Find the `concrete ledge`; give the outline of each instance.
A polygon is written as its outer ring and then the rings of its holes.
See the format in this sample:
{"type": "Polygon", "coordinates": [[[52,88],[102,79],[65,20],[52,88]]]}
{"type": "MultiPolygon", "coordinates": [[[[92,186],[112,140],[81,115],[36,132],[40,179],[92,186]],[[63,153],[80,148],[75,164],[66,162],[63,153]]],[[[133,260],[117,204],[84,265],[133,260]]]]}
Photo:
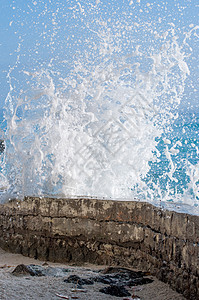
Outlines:
{"type": "Polygon", "coordinates": [[[12,201],[0,206],[0,245],[3,249],[28,256],[50,261],[79,263],[88,262],[97,264],[120,265],[137,268],[145,271],[149,271],[162,281],[167,282],[177,291],[181,293],[188,299],[199,299],[199,217],[170,211],[163,211],[147,203],[131,201],[118,201],[91,199],[60,199],[27,197],[22,201],[12,201]]]}

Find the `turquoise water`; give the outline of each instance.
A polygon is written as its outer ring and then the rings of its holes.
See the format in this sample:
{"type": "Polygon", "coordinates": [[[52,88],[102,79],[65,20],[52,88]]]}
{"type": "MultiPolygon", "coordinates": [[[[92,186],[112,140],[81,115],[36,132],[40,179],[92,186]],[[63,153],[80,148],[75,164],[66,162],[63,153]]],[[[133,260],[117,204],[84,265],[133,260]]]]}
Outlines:
{"type": "MultiPolygon", "coordinates": [[[[194,193],[192,183],[195,171],[195,188],[198,192],[199,183],[197,171],[198,173],[199,151],[199,113],[188,113],[182,111],[180,115],[168,131],[160,138],[158,138],[158,143],[157,148],[160,153],[159,158],[159,162],[154,163],[150,162],[151,169],[146,178],[146,182],[152,181],[151,188],[154,189],[154,184],[158,185],[165,195],[168,193],[166,200],[173,202],[175,197],[177,197],[183,202],[180,198],[186,192],[186,196],[195,199],[194,206],[198,207],[199,193],[194,193]],[[169,176],[170,170],[172,169],[171,162],[166,155],[165,152],[166,146],[170,151],[174,146],[175,152],[171,157],[173,165],[172,176],[169,176]],[[169,143],[165,146],[164,139],[168,139],[169,143]],[[197,169],[193,169],[191,172],[191,166],[195,166],[197,169]]],[[[158,190],[157,195],[158,197],[158,190]]]]}

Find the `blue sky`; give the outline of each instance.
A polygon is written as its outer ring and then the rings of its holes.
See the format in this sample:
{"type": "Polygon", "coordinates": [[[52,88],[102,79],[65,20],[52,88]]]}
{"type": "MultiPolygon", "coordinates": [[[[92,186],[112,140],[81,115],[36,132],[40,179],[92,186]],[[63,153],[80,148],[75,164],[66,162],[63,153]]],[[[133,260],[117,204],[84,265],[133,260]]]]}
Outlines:
{"type": "MultiPolygon", "coordinates": [[[[60,63],[60,58],[72,62],[75,51],[81,52],[89,44],[84,41],[93,38],[91,29],[95,30],[95,24],[96,20],[103,20],[115,24],[124,20],[128,20],[129,24],[137,22],[139,24],[152,23],[153,30],[162,31],[167,28],[169,23],[174,23],[179,32],[186,30],[198,24],[198,20],[199,4],[197,0],[170,0],[166,1],[140,0],[114,0],[110,1],[102,0],[85,1],[47,0],[43,1],[39,0],[16,0],[12,1],[6,0],[1,0],[0,3],[0,76],[0,107],[3,107],[6,96],[9,90],[9,86],[7,82],[6,75],[10,67],[14,66],[20,54],[19,62],[15,76],[16,80],[21,80],[20,71],[24,66],[31,69],[35,67],[44,67],[52,59],[60,63]]],[[[191,73],[190,77],[187,81],[187,87],[185,91],[185,101],[190,101],[193,108],[198,105],[197,87],[198,75],[198,36],[193,36],[189,42],[193,50],[191,56],[187,60],[191,73]]]]}

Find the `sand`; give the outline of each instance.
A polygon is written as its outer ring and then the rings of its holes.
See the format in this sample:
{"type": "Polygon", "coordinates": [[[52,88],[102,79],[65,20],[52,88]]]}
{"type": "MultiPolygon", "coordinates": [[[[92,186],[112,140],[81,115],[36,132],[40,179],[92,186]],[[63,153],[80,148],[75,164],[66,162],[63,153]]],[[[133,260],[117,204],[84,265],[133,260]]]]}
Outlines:
{"type": "MultiPolygon", "coordinates": [[[[41,265],[45,262],[25,257],[19,254],[14,254],[3,251],[0,247],[0,300],[11,300],[44,299],[58,299],[56,300],[62,299],[56,294],[67,296],[71,299],[90,299],[100,300],[123,299],[132,299],[132,297],[124,297],[122,298],[104,294],[99,292],[100,287],[101,288],[106,286],[101,283],[95,283],[94,285],[84,286],[85,292],[79,291],[74,293],[73,289],[76,288],[72,283],[64,283],[64,277],[50,277],[52,276],[44,277],[34,277],[26,275],[24,276],[15,276],[11,273],[17,265],[22,264],[28,265],[31,264],[41,265]]],[[[137,296],[137,299],[146,300],[150,299],[165,300],[175,300],[186,299],[171,289],[168,285],[161,282],[152,276],[155,282],[148,284],[129,289],[128,289],[132,294],[137,296]]],[[[106,268],[103,266],[96,266],[87,264],[82,267],[68,265],[48,262],[48,264],[44,267],[48,268],[48,266],[69,268],[65,278],[72,274],[75,274],[85,278],[85,277],[94,276],[98,270],[106,268]]]]}

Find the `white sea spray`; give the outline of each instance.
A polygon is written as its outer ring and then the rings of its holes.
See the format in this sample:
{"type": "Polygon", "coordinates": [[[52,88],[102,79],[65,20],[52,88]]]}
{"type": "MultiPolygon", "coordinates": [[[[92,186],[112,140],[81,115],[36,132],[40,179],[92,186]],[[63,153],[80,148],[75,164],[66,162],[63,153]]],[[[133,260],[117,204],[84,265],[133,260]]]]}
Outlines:
{"type": "MultiPolygon", "coordinates": [[[[6,137],[6,149],[2,158],[2,185],[5,191],[1,199],[14,197],[21,198],[25,195],[34,195],[75,196],[79,195],[129,199],[136,197],[153,203],[170,201],[186,203],[197,208],[198,202],[198,164],[193,164],[188,160],[182,163],[182,170],[190,181],[179,193],[177,172],[181,162],[175,160],[183,146],[180,139],[174,143],[167,136],[178,117],[178,110],[185,88],[187,76],[191,74],[186,60],[190,53],[189,40],[197,32],[197,27],[192,27],[187,31],[180,30],[172,23],[158,29],[157,24],[145,21],[137,23],[126,17],[115,18],[95,17],[94,11],[100,5],[100,1],[86,9],[80,1],[69,9],[74,18],[78,19],[73,32],[66,36],[60,34],[63,24],[60,20],[64,17],[57,8],[54,12],[47,11],[47,5],[40,14],[51,16],[51,32],[47,34],[48,23],[43,25],[42,37],[46,42],[45,50],[51,53],[46,63],[38,63],[37,58],[39,54],[43,55],[41,39],[38,38],[29,54],[30,66],[23,64],[23,42],[19,43],[17,61],[14,67],[10,68],[8,75],[10,88],[5,105],[5,117],[7,124],[6,137]],[[154,179],[150,174],[153,164],[161,162],[164,155],[167,159],[161,176],[154,179]],[[74,37],[85,33],[78,27],[83,24],[86,32],[83,43],[80,37],[74,37]],[[159,139],[163,139],[163,149],[159,150],[159,139]]],[[[131,0],[130,7],[135,4],[131,0]]]]}

